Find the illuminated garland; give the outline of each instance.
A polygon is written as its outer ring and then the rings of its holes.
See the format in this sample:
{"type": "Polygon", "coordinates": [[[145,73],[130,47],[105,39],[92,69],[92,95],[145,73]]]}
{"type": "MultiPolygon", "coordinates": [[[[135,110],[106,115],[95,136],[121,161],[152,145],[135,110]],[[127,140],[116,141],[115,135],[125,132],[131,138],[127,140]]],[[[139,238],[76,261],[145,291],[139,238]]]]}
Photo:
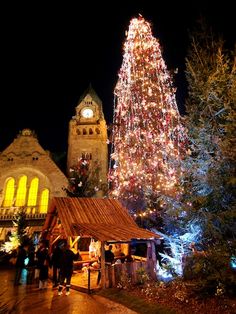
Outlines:
{"type": "Polygon", "coordinates": [[[181,166],[181,160],[185,154],[186,135],[183,127],[180,122],[180,117],[175,98],[175,89],[173,85],[162,56],[160,46],[157,39],[152,36],[150,24],[141,17],[131,20],[124,48],[123,62],[119,74],[119,78],[115,90],[115,103],[113,123],[113,150],[111,156],[113,162],[110,168],[109,179],[111,187],[111,196],[128,201],[145,200],[147,204],[150,199],[156,199],[162,195],[177,195],[181,193],[181,189],[179,184],[179,179],[182,173],[181,166]]]}
{"type": "Polygon", "coordinates": [[[70,197],[91,197],[95,195],[98,191],[103,189],[101,180],[99,180],[99,175],[101,167],[98,161],[96,159],[92,165],[91,160],[84,158],[79,158],[77,164],[72,166],[69,171],[70,171],[69,176],[69,184],[68,188],[64,188],[64,189],[70,197]]]}

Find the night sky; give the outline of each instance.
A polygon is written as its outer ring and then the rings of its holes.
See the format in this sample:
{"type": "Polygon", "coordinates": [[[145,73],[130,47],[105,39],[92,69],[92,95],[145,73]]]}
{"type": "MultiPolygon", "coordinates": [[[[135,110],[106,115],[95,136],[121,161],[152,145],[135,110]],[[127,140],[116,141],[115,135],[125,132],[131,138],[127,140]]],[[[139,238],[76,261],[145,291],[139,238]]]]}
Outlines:
{"type": "Polygon", "coordinates": [[[30,128],[36,131],[39,141],[43,148],[52,151],[67,151],[67,138],[69,121],[74,114],[78,99],[90,82],[103,102],[105,117],[108,124],[112,122],[113,102],[113,92],[122,59],[122,48],[125,38],[125,34],[131,18],[136,17],[139,13],[152,24],[153,33],[155,37],[159,38],[163,51],[163,55],[168,69],[179,69],[175,82],[177,89],[177,99],[180,112],[184,113],[184,101],[186,94],[186,83],[184,77],[184,61],[189,41],[187,32],[192,29],[200,15],[205,16],[208,22],[214,30],[221,33],[229,47],[233,47],[235,36],[235,17],[231,2],[226,0],[219,5],[214,1],[147,1],[98,1],[94,3],[87,1],[81,5],[82,1],[73,2],[65,1],[48,5],[52,1],[32,1],[26,4],[23,0],[17,5],[10,1],[8,7],[1,8],[1,94],[0,152],[7,147],[13,140],[20,130],[24,128],[30,128]]]}

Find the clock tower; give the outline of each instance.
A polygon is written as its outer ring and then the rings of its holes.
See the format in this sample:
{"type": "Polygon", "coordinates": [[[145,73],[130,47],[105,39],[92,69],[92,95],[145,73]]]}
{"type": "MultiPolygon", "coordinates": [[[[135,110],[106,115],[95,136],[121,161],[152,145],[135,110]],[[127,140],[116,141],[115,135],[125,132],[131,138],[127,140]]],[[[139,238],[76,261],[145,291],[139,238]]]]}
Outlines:
{"type": "MultiPolygon", "coordinates": [[[[103,185],[107,186],[108,158],[107,131],[107,127],[103,112],[102,102],[94,90],[90,85],[80,98],[76,107],[76,115],[72,117],[69,123],[68,148],[67,165],[68,176],[69,176],[71,167],[77,165],[80,159],[84,159],[88,160],[91,168],[91,173],[94,167],[99,167],[99,180],[100,186],[103,185]]],[[[101,197],[100,193],[96,193],[101,197]]]]}

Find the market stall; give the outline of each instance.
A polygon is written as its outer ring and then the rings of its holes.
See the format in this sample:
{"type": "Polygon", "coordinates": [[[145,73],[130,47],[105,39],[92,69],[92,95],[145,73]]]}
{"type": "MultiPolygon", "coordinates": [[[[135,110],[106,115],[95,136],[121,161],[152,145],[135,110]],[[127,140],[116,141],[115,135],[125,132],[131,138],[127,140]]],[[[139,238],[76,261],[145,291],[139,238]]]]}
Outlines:
{"type": "MultiPolygon", "coordinates": [[[[112,199],[56,197],[52,199],[45,223],[43,227],[42,238],[48,238],[51,250],[58,241],[67,240],[74,249],[80,252],[81,260],[74,262],[74,274],[72,278],[72,286],[90,291],[101,286],[102,288],[114,286],[119,278],[115,270],[125,266],[115,266],[118,264],[124,264],[132,262],[137,264],[131,269],[136,269],[138,264],[146,265],[145,269],[152,277],[156,275],[156,260],[155,243],[161,236],[144,229],[138,227],[131,216],[128,213],[127,209],[123,207],[119,201],[112,199]],[[110,243],[111,250],[114,255],[114,262],[110,263],[106,263],[106,249],[110,243]],[[101,276],[101,282],[97,281],[99,272],[101,276]]],[[[130,270],[129,274],[135,278],[135,270],[130,270]]]]}

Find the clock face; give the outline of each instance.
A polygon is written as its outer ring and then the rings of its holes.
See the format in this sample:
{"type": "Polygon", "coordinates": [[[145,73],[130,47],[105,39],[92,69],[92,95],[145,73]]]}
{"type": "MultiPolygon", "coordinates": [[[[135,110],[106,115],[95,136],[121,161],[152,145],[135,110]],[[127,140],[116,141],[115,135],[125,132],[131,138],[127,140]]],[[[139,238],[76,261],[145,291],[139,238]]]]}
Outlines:
{"type": "Polygon", "coordinates": [[[93,110],[89,108],[84,108],[81,112],[82,117],[87,118],[92,118],[93,116],[93,110]]]}

